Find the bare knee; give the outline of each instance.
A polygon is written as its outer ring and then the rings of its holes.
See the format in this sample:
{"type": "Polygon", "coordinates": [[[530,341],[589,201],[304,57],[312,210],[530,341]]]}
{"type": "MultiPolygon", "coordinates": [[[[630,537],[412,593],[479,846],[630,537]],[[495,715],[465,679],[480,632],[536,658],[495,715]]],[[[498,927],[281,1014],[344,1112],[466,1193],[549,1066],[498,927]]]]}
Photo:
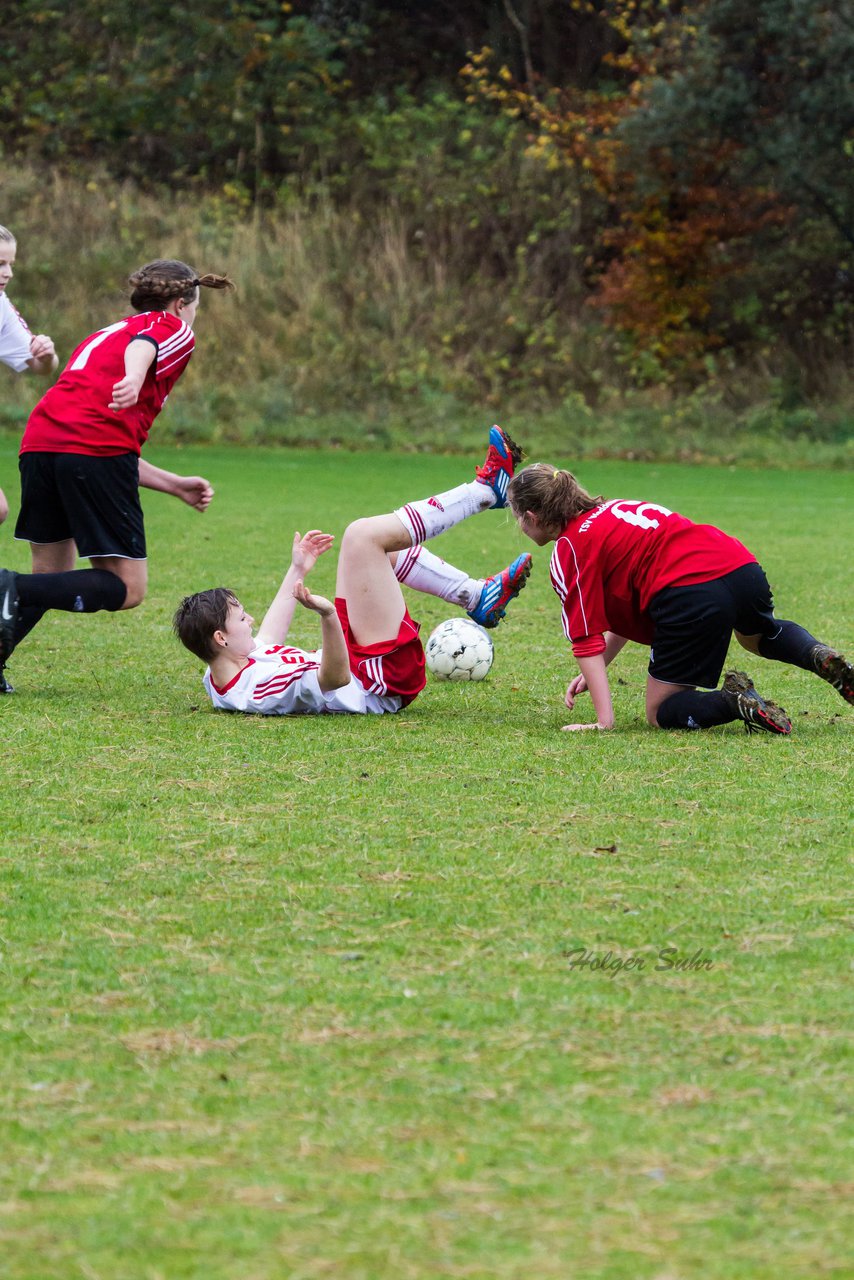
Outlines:
{"type": "Polygon", "coordinates": [[[760,655],[759,644],[761,639],[761,635],[744,635],[736,631],[734,634],[739,644],[746,650],[756,655],[760,655]]]}
{"type": "Polygon", "coordinates": [[[407,549],[412,545],[412,536],[399,518],[393,514],[358,518],[348,526],[343,536],[341,549],[342,555],[355,548],[361,551],[370,548],[380,551],[384,554],[407,549]]]}
{"type": "Polygon", "coordinates": [[[121,604],[115,606],[115,611],[129,610],[139,606],[145,598],[147,587],[147,562],[126,560],[118,557],[91,557],[90,562],[94,569],[105,571],[121,581],[125,589],[125,595],[121,604]]]}
{"type": "Polygon", "coordinates": [[[127,586],[125,599],[120,611],[132,609],[138,607],[145,598],[146,590],[145,586],[127,586]]]}
{"type": "Polygon", "coordinates": [[[342,548],[354,544],[359,545],[374,541],[376,532],[375,528],[376,522],[373,517],[362,517],[350,523],[345,530],[342,540],[342,548]]]}

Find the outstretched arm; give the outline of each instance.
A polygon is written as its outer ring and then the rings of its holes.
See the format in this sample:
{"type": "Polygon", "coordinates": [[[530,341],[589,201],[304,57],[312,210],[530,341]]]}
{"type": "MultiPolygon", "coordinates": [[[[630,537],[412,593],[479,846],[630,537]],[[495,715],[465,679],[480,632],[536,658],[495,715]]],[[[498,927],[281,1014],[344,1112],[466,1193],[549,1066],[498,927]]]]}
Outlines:
{"type": "Polygon", "coordinates": [[[140,486],[167,493],[180,499],[200,512],[206,510],[214,494],[213,488],[205,478],[198,476],[180,476],[157,467],[140,457],[139,462],[139,482],[140,486]]]}
{"type": "Polygon", "coordinates": [[[330,548],[334,540],[332,536],[317,530],[311,530],[303,536],[294,532],[291,563],[275,597],[263,619],[257,635],[257,643],[282,644],[286,640],[296,607],[295,587],[311,570],[320,556],[330,548]]]}

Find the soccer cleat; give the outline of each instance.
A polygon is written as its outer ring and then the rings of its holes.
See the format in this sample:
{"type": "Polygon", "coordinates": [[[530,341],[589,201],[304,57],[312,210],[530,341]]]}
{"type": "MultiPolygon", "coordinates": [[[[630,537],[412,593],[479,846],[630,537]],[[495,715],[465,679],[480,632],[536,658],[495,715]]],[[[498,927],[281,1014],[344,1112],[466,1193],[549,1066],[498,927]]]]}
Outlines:
{"type": "Polygon", "coordinates": [[[4,665],[10,656],[15,646],[14,637],[18,614],[17,574],[7,569],[0,569],[0,676],[4,665]]]}
{"type": "Polygon", "coordinates": [[[844,656],[826,645],[818,644],[812,650],[810,655],[814,672],[834,687],[848,704],[854,705],[854,664],[848,662],[844,656]]]}
{"type": "Polygon", "coordinates": [[[495,424],[489,432],[489,446],[483,466],[476,467],[475,472],[478,481],[492,489],[496,499],[495,508],[503,508],[507,505],[506,496],[509,483],[522,456],[522,449],[499,427],[495,424]]]}
{"type": "Polygon", "coordinates": [[[745,673],[732,671],[727,673],[721,690],[736,716],[743,721],[747,732],[762,730],[782,736],[788,736],[792,731],[792,725],[785,711],[775,703],[760,696],[752,681],[745,673]]]}
{"type": "Polygon", "coordinates": [[[15,692],[14,687],[9,682],[4,673],[0,669],[0,696],[12,694],[15,692]]]}
{"type": "Polygon", "coordinates": [[[525,552],[499,573],[490,577],[485,580],[478,605],[467,613],[469,617],[484,628],[490,629],[496,627],[504,616],[507,606],[523,589],[531,572],[532,556],[525,552]]]}

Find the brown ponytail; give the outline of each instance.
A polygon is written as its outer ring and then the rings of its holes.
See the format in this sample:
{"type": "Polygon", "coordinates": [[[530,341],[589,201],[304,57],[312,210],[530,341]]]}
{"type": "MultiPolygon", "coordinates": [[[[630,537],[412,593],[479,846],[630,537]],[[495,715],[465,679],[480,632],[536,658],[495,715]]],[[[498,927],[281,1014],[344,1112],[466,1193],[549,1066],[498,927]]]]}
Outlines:
{"type": "Polygon", "coordinates": [[[195,270],[187,264],[176,260],[155,260],[136,271],[127,280],[132,291],[130,298],[131,304],[137,311],[160,310],[172,299],[179,298],[188,303],[194,299],[196,288],[234,289],[233,283],[227,276],[209,273],[199,276],[195,270]]]}
{"type": "Polygon", "coordinates": [[[508,488],[508,503],[517,517],[529,511],[538,517],[541,527],[558,534],[572,518],[579,514],[596,509],[604,500],[601,496],[593,497],[581,487],[573,473],[542,463],[535,463],[524,468],[513,477],[508,488]]]}

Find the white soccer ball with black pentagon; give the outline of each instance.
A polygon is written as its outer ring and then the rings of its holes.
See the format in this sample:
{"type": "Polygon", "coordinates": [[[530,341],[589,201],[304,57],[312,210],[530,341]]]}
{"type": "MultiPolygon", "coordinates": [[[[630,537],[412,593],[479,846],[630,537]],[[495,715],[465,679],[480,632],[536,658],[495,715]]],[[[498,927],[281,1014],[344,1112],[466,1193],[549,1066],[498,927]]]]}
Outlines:
{"type": "Polygon", "coordinates": [[[456,617],[439,624],[428,638],[425,649],[427,667],[437,679],[455,681],[481,681],[487,675],[493,663],[494,649],[491,638],[483,628],[468,618],[456,617]]]}

